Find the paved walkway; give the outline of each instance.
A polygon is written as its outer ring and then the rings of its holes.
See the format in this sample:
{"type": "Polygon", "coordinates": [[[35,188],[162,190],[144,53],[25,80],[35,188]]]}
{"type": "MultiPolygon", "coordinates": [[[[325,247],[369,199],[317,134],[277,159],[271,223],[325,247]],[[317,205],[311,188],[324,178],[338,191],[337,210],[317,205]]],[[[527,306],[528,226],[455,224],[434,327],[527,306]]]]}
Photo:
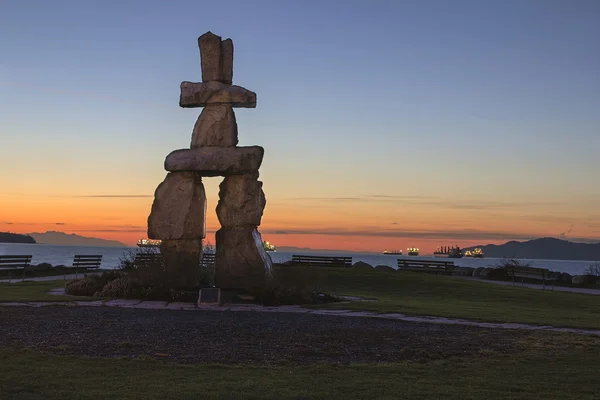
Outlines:
{"type": "MultiPolygon", "coordinates": [[[[551,284],[547,284],[545,290],[554,291],[579,293],[583,294],[600,295],[600,285],[598,289],[572,287],[556,286],[553,287],[551,284]]],[[[513,284],[512,282],[504,281],[493,280],[489,280],[481,279],[476,277],[460,276],[452,276],[455,278],[478,281],[483,282],[496,284],[506,286],[513,286],[513,284]]],[[[520,283],[516,283],[514,286],[516,287],[523,287],[533,289],[537,289],[541,290],[545,288],[542,284],[520,283]]]]}
{"type": "MultiPolygon", "coordinates": [[[[290,306],[268,307],[251,304],[211,305],[202,305],[198,307],[194,303],[155,301],[124,300],[52,302],[14,302],[0,303],[0,307],[6,306],[13,307],[44,307],[60,305],[65,306],[102,307],[114,307],[138,309],[155,309],[196,311],[201,310],[219,312],[253,312],[298,313],[324,315],[332,315],[350,317],[378,318],[423,323],[454,325],[464,325],[495,329],[514,329],[537,330],[600,336],[600,330],[555,327],[516,323],[479,322],[460,319],[453,319],[440,317],[420,316],[409,316],[399,313],[393,313],[379,314],[374,312],[364,311],[338,310],[309,309],[298,306],[290,306]]],[[[54,294],[62,294],[55,290],[54,294]]]]}
{"type": "MultiPolygon", "coordinates": [[[[25,282],[34,281],[34,282],[45,281],[69,280],[71,280],[78,278],[82,278],[83,276],[81,273],[76,276],[75,274],[62,275],[58,275],[50,276],[25,278],[25,282]]],[[[0,283],[19,283],[23,281],[21,277],[17,277],[10,280],[6,279],[0,280],[0,283]]],[[[93,275],[103,273],[101,272],[91,272],[86,275],[93,275]]]]}

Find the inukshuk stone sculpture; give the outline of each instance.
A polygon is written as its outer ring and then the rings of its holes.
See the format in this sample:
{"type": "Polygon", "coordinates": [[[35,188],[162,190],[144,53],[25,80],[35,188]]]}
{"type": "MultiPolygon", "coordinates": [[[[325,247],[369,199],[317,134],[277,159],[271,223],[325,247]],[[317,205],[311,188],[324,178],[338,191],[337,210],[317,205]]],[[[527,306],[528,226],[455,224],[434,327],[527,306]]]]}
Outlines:
{"type": "Polygon", "coordinates": [[[271,260],[264,250],[261,236],[257,229],[260,224],[266,201],[258,173],[265,150],[260,146],[238,147],[238,131],[233,107],[256,108],[256,94],[240,86],[232,86],[233,66],[233,44],[231,39],[223,40],[210,32],[197,38],[201,56],[202,83],[185,82],[181,84],[180,107],[189,108],[204,107],[193,129],[190,149],[175,150],[165,158],[165,169],[170,172],[157,189],[148,222],[148,238],[162,240],[161,249],[167,270],[175,274],[180,285],[189,287],[196,285],[199,272],[199,262],[202,252],[202,240],[205,236],[206,199],[202,177],[225,176],[220,186],[219,201],[216,210],[221,229],[216,233],[215,281],[217,287],[229,289],[255,290],[260,288],[271,275],[271,260]]]}

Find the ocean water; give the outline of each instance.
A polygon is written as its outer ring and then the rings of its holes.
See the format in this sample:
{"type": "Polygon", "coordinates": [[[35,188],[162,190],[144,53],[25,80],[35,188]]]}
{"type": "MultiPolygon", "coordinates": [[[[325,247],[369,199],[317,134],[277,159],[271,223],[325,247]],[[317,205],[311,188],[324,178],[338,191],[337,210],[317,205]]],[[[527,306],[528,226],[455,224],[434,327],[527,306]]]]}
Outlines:
{"type": "MultiPolygon", "coordinates": [[[[45,262],[55,265],[72,265],[74,255],[103,255],[101,268],[115,268],[119,266],[120,259],[137,250],[137,247],[92,247],[34,244],[10,244],[0,243],[0,255],[32,255],[32,264],[37,264],[45,262]]],[[[343,252],[334,253],[315,250],[308,252],[281,252],[269,253],[274,263],[280,263],[291,260],[293,254],[314,255],[330,255],[349,256],[353,257],[353,263],[360,261],[367,263],[373,266],[380,265],[386,265],[396,268],[397,258],[418,259],[435,259],[431,257],[425,256],[415,257],[386,255],[371,253],[343,252]]],[[[546,268],[552,271],[565,272],[573,275],[582,274],[593,261],[547,260],[537,259],[529,260],[523,259],[522,262],[529,263],[535,267],[546,268]]],[[[452,259],[457,266],[474,267],[494,267],[502,260],[495,258],[485,258],[481,259],[467,258],[452,259]]]]}
{"type": "Polygon", "coordinates": [[[54,266],[59,265],[72,266],[74,255],[103,255],[101,267],[109,269],[118,267],[120,258],[126,256],[128,252],[137,250],[137,247],[99,247],[77,246],[52,245],[40,244],[14,244],[0,243],[0,255],[32,255],[32,264],[49,263],[54,266]]]}

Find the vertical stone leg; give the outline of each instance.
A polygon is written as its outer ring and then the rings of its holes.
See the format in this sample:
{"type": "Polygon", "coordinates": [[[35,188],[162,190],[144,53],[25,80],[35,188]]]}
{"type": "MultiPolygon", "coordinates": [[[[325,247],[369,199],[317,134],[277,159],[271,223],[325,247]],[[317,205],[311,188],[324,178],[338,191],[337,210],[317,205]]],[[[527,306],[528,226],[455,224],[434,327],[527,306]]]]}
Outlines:
{"type": "Polygon", "coordinates": [[[262,182],[258,181],[258,173],[239,175],[226,177],[220,185],[219,200],[216,211],[222,227],[216,234],[215,283],[218,287],[226,289],[238,289],[256,292],[260,290],[270,278],[272,273],[272,262],[270,257],[264,250],[261,236],[257,229],[260,224],[266,201],[262,187],[262,182]]]}
{"type": "Polygon", "coordinates": [[[215,286],[226,289],[238,289],[256,293],[262,289],[271,276],[272,272],[272,262],[270,257],[264,250],[261,236],[256,227],[244,227],[240,228],[223,228],[216,232],[215,286]]]}
{"type": "Polygon", "coordinates": [[[188,288],[197,288],[200,278],[200,261],[202,254],[202,239],[180,239],[178,240],[164,240],[161,242],[160,249],[164,261],[164,265],[168,282],[164,282],[171,288],[181,289],[188,288]]]}

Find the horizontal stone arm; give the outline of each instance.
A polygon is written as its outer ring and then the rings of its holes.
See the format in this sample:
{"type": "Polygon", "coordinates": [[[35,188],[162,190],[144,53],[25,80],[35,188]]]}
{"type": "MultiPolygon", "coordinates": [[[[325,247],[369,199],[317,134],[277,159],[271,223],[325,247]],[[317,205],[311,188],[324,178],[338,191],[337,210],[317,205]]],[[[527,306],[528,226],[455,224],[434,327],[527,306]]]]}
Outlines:
{"type": "Polygon", "coordinates": [[[208,105],[219,104],[223,104],[230,105],[237,108],[256,108],[256,93],[242,87],[229,85],[217,81],[205,82],[191,82],[185,81],[181,83],[180,107],[185,108],[191,108],[204,107],[208,105]]]}
{"type": "Polygon", "coordinates": [[[165,169],[172,172],[179,171],[192,171],[206,177],[239,175],[253,173],[257,173],[263,160],[264,150],[261,146],[249,146],[247,147],[204,147],[192,149],[183,149],[174,151],[167,156],[165,160],[165,169]]]}

